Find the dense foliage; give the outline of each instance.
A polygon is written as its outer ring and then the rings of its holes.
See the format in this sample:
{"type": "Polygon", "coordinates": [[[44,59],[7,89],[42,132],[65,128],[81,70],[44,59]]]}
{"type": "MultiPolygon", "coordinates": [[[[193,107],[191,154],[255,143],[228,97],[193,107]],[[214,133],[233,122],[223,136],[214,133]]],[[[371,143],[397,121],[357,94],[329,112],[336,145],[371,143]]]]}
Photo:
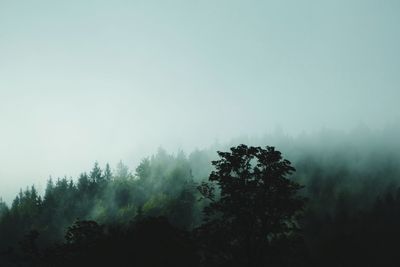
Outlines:
{"type": "MultiPolygon", "coordinates": [[[[288,241],[293,241],[297,238],[298,228],[296,217],[303,209],[305,201],[298,193],[301,186],[287,177],[295,170],[288,160],[282,159],[280,152],[271,147],[264,149],[260,147],[249,147],[245,145],[231,148],[231,152],[218,152],[220,159],[212,162],[215,169],[210,175],[209,182],[204,182],[199,186],[199,190],[206,199],[210,200],[210,204],[204,208],[205,218],[204,223],[198,230],[202,235],[207,248],[224,253],[225,258],[229,259],[225,266],[281,266],[283,258],[275,257],[279,249],[287,252],[289,246],[288,241]],[[216,196],[215,190],[218,190],[218,196],[216,196]]],[[[208,262],[207,267],[213,264],[208,262]]]]}
{"type": "MultiPolygon", "coordinates": [[[[234,216],[244,214],[235,218],[244,221],[257,201],[252,196],[251,181],[245,185],[236,184],[239,194],[232,194],[224,190],[224,183],[235,177],[255,177],[261,181],[263,176],[261,169],[256,171],[257,160],[261,160],[262,150],[241,146],[219,153],[220,159],[216,160],[211,151],[196,151],[187,156],[182,153],[171,155],[160,149],[156,155],[143,160],[133,173],[121,162],[112,171],[108,164],[102,168],[96,162],[90,172],[82,174],[75,179],[62,178],[49,180],[44,193],[38,193],[34,186],[21,190],[9,206],[0,199],[0,266],[76,266],[78,261],[104,263],[106,255],[113,255],[115,261],[128,259],[140,266],[173,266],[222,265],[240,254],[225,253],[226,244],[215,247],[221,251],[210,251],[204,241],[211,237],[200,230],[210,221],[214,227],[221,211],[225,217],[221,224],[233,226],[216,230],[233,230],[235,221],[227,211],[233,203],[234,216]],[[208,178],[217,185],[214,196],[216,201],[233,196],[228,202],[222,202],[221,209],[212,209],[205,190],[197,190],[208,178]],[[248,169],[235,169],[236,174],[225,172],[227,164],[241,166],[233,156],[249,153],[248,169]],[[161,246],[169,248],[168,253],[161,254],[160,240],[164,240],[161,246]]],[[[300,192],[307,200],[301,219],[292,225],[302,233],[278,240],[269,252],[286,261],[278,262],[277,266],[397,266],[400,262],[397,257],[396,244],[400,237],[400,194],[399,188],[400,167],[398,154],[386,148],[385,152],[374,150],[370,154],[363,150],[361,154],[344,152],[347,148],[338,147],[323,153],[317,151],[292,153],[296,172],[289,176],[294,170],[289,163],[280,158],[280,153],[270,148],[268,155],[275,155],[275,161],[268,161],[270,174],[274,162],[281,164],[281,179],[288,185],[301,184],[305,186],[300,192]]],[[[239,237],[231,239],[224,235],[229,250],[244,241],[240,239],[241,232],[236,231],[239,237]]],[[[293,186],[293,194],[299,187],[293,186]]]]}

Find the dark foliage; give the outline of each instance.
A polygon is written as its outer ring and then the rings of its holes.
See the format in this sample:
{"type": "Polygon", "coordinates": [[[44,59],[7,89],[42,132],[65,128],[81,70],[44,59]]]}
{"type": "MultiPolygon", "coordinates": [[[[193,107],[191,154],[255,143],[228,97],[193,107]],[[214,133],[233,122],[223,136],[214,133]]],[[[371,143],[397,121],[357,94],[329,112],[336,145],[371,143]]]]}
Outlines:
{"type": "Polygon", "coordinates": [[[103,170],[97,162],[92,170],[82,174],[74,180],[65,178],[50,179],[43,195],[39,194],[34,186],[21,190],[9,206],[0,199],[0,266],[140,266],[343,266],[400,266],[396,245],[400,239],[400,196],[399,185],[400,169],[397,154],[374,153],[362,156],[337,149],[332,155],[313,152],[300,157],[295,161],[296,173],[290,162],[283,160],[280,153],[269,146],[265,149],[241,145],[228,152],[219,152],[219,159],[210,164],[210,153],[206,151],[196,151],[187,157],[182,152],[173,157],[161,149],[155,156],[143,160],[133,174],[122,162],[112,171],[108,164],[103,170]],[[301,188],[298,183],[306,185],[304,189],[297,193],[301,188]],[[353,161],[358,162],[357,168],[351,166],[353,161]],[[303,211],[304,198],[308,199],[303,211]]]}
{"type": "Polygon", "coordinates": [[[212,162],[216,169],[211,174],[208,183],[204,182],[199,188],[204,198],[210,200],[210,204],[204,209],[205,217],[205,223],[198,229],[200,237],[204,240],[206,249],[213,249],[208,253],[217,258],[219,253],[218,265],[235,266],[254,266],[277,265],[281,266],[288,256],[290,245],[296,243],[299,239],[298,233],[299,229],[296,217],[303,209],[305,202],[304,198],[298,195],[298,191],[302,186],[286,178],[295,170],[288,160],[282,159],[280,152],[271,147],[264,148],[241,146],[231,148],[231,152],[218,152],[220,159],[212,162]]]}
{"type": "Polygon", "coordinates": [[[76,221],[67,231],[64,243],[55,246],[46,250],[40,257],[40,266],[147,266],[151,267],[164,266],[197,266],[198,262],[198,258],[194,244],[190,237],[189,233],[178,229],[170,224],[166,218],[161,217],[138,220],[122,227],[121,225],[100,225],[93,221],[76,221]]]}

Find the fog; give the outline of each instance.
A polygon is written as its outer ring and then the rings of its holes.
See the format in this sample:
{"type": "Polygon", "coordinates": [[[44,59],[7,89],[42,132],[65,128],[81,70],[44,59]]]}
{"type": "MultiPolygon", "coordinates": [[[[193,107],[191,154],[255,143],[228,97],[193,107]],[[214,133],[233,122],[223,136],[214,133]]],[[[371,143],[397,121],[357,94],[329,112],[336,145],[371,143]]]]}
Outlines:
{"type": "Polygon", "coordinates": [[[142,158],[156,152],[159,146],[173,152],[182,149],[188,152],[221,143],[226,145],[236,138],[245,136],[255,139],[270,133],[298,140],[297,144],[312,140],[322,132],[339,132],[334,142],[329,137],[326,143],[353,143],[355,134],[344,142],[339,138],[360,129],[360,144],[367,133],[372,131],[372,140],[394,143],[400,118],[399,100],[400,68],[400,5],[398,1],[231,1],[69,1],[64,3],[52,1],[14,1],[0,0],[0,195],[7,201],[12,199],[21,187],[36,184],[39,190],[43,190],[49,177],[77,177],[80,172],[90,169],[94,161],[114,165],[121,160],[134,168],[142,158]]]}

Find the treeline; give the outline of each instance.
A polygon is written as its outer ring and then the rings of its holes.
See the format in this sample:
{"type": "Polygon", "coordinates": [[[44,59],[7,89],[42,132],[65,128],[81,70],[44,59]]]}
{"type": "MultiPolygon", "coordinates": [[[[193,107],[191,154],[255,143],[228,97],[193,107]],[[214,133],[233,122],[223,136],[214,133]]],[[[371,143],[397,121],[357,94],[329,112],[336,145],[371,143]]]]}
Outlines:
{"type": "MultiPolygon", "coordinates": [[[[36,255],[68,255],[69,259],[81,254],[91,255],[104,262],[98,251],[111,251],[119,257],[137,257],[137,262],[160,259],[164,262],[193,266],[204,261],[204,255],[198,252],[195,230],[204,222],[203,210],[209,204],[197,189],[201,182],[205,181],[212,170],[211,160],[217,158],[209,151],[197,151],[186,157],[182,152],[172,156],[160,149],[156,155],[143,160],[132,173],[122,162],[112,171],[109,165],[101,167],[96,163],[90,172],[82,174],[75,179],[64,178],[49,180],[44,194],[40,196],[34,186],[20,192],[9,207],[0,201],[0,258],[4,266],[21,266],[35,263],[36,255]],[[171,249],[168,253],[157,256],[161,248],[158,242],[163,242],[171,249]],[[138,252],[134,255],[122,247],[131,247],[138,252]]],[[[337,147],[324,153],[310,150],[299,153],[288,152],[285,156],[290,159],[290,154],[294,158],[293,165],[297,170],[290,178],[306,187],[299,192],[308,199],[299,221],[302,237],[297,249],[296,266],[398,266],[400,261],[397,257],[397,242],[400,238],[400,193],[399,189],[400,175],[399,158],[397,153],[373,150],[360,152],[356,150],[348,152],[346,147],[337,147]]],[[[278,266],[293,266],[293,262],[285,262],[278,266]]],[[[216,251],[217,258],[222,256],[216,251]]]]}
{"type": "Polygon", "coordinates": [[[100,223],[128,223],[137,215],[150,216],[166,216],[171,223],[183,229],[190,229],[200,222],[200,204],[197,200],[198,194],[189,161],[182,152],[175,156],[167,154],[164,150],[160,149],[154,157],[144,159],[133,174],[121,161],[113,172],[108,164],[102,169],[97,162],[89,173],[82,173],[76,180],[63,178],[49,180],[43,196],[39,195],[34,186],[20,191],[9,208],[3,201],[0,205],[0,246],[3,250],[11,245],[15,246],[29,231],[36,230],[40,233],[39,244],[44,246],[63,239],[66,228],[76,220],[95,220],[100,223]]]}

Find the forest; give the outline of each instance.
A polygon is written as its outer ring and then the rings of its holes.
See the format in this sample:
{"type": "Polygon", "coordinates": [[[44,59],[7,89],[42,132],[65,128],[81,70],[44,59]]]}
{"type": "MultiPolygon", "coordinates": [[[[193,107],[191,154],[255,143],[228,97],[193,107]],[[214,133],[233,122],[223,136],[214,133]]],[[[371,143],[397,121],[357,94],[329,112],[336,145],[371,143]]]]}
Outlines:
{"type": "Polygon", "coordinates": [[[400,267],[400,0],[304,0],[218,0],[124,0],[108,1],[0,0],[0,267],[181,267],[400,267]]]}
{"type": "Polygon", "coordinates": [[[304,137],[301,141],[288,138],[265,138],[278,143],[277,147],[251,145],[261,140],[247,140],[248,145],[226,145],[216,152],[216,147],[190,152],[169,153],[161,148],[152,156],[145,158],[132,170],[121,161],[114,167],[95,162],[92,169],[74,178],[49,178],[44,193],[40,193],[33,185],[21,190],[10,204],[0,201],[0,266],[107,266],[112,264],[122,266],[400,266],[400,259],[397,255],[400,219],[400,171],[398,146],[388,133],[365,135],[360,139],[355,131],[350,137],[326,133],[317,137],[304,137]]]}

